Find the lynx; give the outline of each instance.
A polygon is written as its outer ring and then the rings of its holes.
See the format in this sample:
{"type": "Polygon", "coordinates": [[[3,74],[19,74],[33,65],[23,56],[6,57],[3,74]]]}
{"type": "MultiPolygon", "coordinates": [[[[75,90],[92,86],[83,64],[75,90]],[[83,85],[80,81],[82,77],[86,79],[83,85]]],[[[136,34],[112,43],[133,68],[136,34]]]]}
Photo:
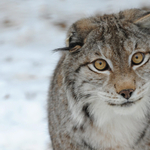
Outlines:
{"type": "Polygon", "coordinates": [[[62,55],[54,72],[49,92],[48,107],[49,131],[52,142],[53,150],[150,150],[150,60],[150,12],[140,9],[130,9],[118,13],[81,19],[73,24],[70,28],[67,34],[66,47],[57,49],[59,51],[61,51],[62,55]]]}

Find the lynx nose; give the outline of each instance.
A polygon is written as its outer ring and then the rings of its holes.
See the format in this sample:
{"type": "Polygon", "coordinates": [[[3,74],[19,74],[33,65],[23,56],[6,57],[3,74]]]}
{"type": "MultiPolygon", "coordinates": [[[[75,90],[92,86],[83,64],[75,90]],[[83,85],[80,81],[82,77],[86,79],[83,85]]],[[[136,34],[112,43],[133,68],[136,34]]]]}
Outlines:
{"type": "Polygon", "coordinates": [[[125,89],[121,91],[118,93],[125,98],[128,99],[129,99],[134,91],[133,89],[125,89]]]}

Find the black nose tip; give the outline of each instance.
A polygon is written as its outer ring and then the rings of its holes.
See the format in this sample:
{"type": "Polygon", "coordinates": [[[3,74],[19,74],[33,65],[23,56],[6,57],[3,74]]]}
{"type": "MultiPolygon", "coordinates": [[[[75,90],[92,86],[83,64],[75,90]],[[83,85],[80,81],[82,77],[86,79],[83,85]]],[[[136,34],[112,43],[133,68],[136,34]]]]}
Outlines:
{"type": "Polygon", "coordinates": [[[124,98],[129,99],[134,91],[133,89],[127,89],[120,91],[119,94],[124,97],[124,98]]]}

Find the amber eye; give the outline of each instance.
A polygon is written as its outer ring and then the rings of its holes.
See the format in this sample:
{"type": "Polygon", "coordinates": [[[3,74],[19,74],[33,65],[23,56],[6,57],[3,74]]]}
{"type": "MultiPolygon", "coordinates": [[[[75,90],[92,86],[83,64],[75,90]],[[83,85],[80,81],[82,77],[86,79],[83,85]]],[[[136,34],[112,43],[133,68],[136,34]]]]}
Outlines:
{"type": "Polygon", "coordinates": [[[137,65],[143,62],[144,58],[144,54],[140,52],[136,53],[132,56],[132,63],[135,65],[137,65]]]}
{"type": "Polygon", "coordinates": [[[106,69],[108,66],[106,61],[102,59],[98,59],[100,60],[96,60],[94,63],[94,67],[98,70],[102,71],[106,69]]]}

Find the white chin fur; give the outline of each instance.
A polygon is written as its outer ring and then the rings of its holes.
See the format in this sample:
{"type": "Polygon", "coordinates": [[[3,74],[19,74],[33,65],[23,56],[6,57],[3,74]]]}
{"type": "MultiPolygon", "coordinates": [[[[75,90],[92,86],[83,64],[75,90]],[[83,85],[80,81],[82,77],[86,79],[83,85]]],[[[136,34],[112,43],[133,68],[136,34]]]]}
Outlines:
{"type": "Polygon", "coordinates": [[[122,115],[135,115],[135,117],[140,118],[146,115],[148,106],[150,105],[150,96],[149,98],[148,93],[149,89],[147,90],[142,94],[141,95],[143,98],[138,101],[135,100],[139,98],[137,95],[137,94],[136,92],[133,96],[133,100],[131,100],[135,102],[134,103],[128,106],[122,106],[124,107],[118,106],[111,106],[113,107],[113,111],[117,114],[122,115]]]}
{"type": "Polygon", "coordinates": [[[133,104],[129,106],[122,106],[124,107],[118,106],[112,106],[108,104],[109,103],[102,101],[104,102],[96,101],[92,103],[91,111],[91,115],[92,113],[95,119],[96,125],[100,127],[104,125],[106,123],[111,122],[109,121],[113,119],[115,120],[120,117],[122,118],[126,117],[128,118],[132,117],[136,119],[141,119],[145,117],[147,113],[148,110],[147,109],[148,107],[146,106],[150,105],[150,101],[148,96],[145,96],[144,98],[139,101],[138,101],[133,104]]]}
{"type": "Polygon", "coordinates": [[[139,118],[140,118],[145,114],[144,111],[145,113],[144,109],[146,109],[146,102],[143,101],[147,101],[145,99],[141,99],[141,100],[134,103],[128,106],[111,106],[115,114],[122,115],[130,115],[134,114],[135,115],[139,118]]]}

